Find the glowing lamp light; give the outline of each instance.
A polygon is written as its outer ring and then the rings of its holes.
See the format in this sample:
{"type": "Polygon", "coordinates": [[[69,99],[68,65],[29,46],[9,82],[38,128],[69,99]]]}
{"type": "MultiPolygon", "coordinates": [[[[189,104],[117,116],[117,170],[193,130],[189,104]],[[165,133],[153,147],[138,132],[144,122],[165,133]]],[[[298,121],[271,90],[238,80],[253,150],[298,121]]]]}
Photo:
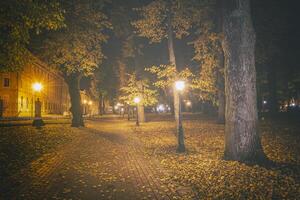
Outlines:
{"type": "Polygon", "coordinates": [[[267,104],[267,101],[265,100],[264,99],[263,104],[267,104]]]}
{"type": "Polygon", "coordinates": [[[138,104],[140,102],[140,98],[139,97],[135,97],[134,99],[134,103],[138,104]]]}
{"type": "Polygon", "coordinates": [[[187,101],[186,104],[187,106],[191,106],[191,101],[187,101]]]}
{"type": "Polygon", "coordinates": [[[34,83],[32,86],[33,90],[36,92],[40,92],[41,91],[43,87],[42,84],[37,82],[38,83],[34,83]]]}
{"type": "Polygon", "coordinates": [[[116,110],[120,107],[117,105],[114,107],[115,109],[116,110]]]}
{"type": "Polygon", "coordinates": [[[176,90],[181,91],[183,91],[185,87],[185,82],[183,81],[177,81],[176,80],[175,85],[176,90]]]}
{"type": "Polygon", "coordinates": [[[87,104],[87,100],[83,100],[83,104],[87,104]]]}
{"type": "Polygon", "coordinates": [[[90,101],[89,100],[88,105],[92,105],[92,101],[90,101]]]}
{"type": "Polygon", "coordinates": [[[157,107],[157,111],[162,112],[164,112],[165,108],[163,104],[161,104],[157,107]]]}

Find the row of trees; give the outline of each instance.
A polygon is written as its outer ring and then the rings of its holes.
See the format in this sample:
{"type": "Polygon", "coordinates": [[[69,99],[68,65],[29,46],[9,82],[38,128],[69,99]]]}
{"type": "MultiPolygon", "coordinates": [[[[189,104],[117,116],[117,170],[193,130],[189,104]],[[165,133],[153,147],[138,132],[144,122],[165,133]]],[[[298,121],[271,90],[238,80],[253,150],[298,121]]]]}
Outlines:
{"type": "Polygon", "coordinates": [[[28,49],[38,54],[48,63],[62,72],[68,85],[71,99],[72,126],[84,126],[82,115],[79,84],[82,77],[89,76],[93,77],[96,82],[98,93],[101,98],[112,96],[117,97],[116,90],[106,86],[107,74],[115,74],[119,82],[120,94],[125,94],[121,99],[129,104],[133,96],[142,94],[145,106],[156,103],[155,97],[157,94],[145,79],[144,67],[147,63],[141,59],[147,42],[165,44],[168,55],[168,63],[152,67],[147,69],[158,78],[154,85],[162,90],[165,96],[174,96],[173,102],[175,106],[179,103],[176,92],[169,90],[175,79],[184,79],[189,80],[191,86],[199,91],[199,99],[208,100],[219,106],[219,122],[226,121],[226,138],[225,157],[229,159],[245,161],[264,157],[260,142],[257,126],[256,84],[255,59],[255,34],[251,18],[249,0],[228,0],[223,5],[221,0],[202,1],[192,0],[156,0],[144,5],[140,5],[139,1],[133,1],[129,4],[117,0],[110,2],[95,0],[60,0],[48,2],[42,1],[25,1],[14,0],[10,1],[2,1],[0,5],[1,11],[0,36],[0,60],[1,70],[12,71],[20,70],[24,63],[30,61],[28,49]],[[189,70],[180,67],[177,61],[178,55],[175,50],[175,41],[187,39],[191,34],[195,36],[191,43],[195,50],[194,58],[202,68],[194,74],[189,70]],[[103,51],[103,44],[108,40],[108,36],[114,37],[121,42],[117,59],[110,64],[118,67],[113,69],[109,67],[98,69],[105,57],[103,51]],[[130,79],[126,78],[126,72],[131,72],[130,79]],[[105,11],[104,6],[110,7],[110,12],[105,11]],[[132,7],[139,7],[135,12],[131,11],[132,7]],[[145,42],[141,37],[148,38],[145,42]]]}
{"type": "MultiPolygon", "coordinates": [[[[199,33],[198,38],[193,42],[196,52],[195,59],[202,63],[202,68],[199,79],[193,80],[191,85],[195,88],[202,90],[201,98],[209,99],[213,101],[217,99],[220,113],[225,114],[225,158],[230,160],[249,161],[265,160],[265,158],[260,141],[260,136],[257,126],[257,114],[255,56],[255,33],[251,18],[250,5],[250,1],[228,1],[225,3],[222,1],[216,1],[213,5],[190,1],[154,1],[138,10],[140,15],[139,19],[133,23],[140,36],[146,37],[152,42],[160,42],[165,38],[167,39],[169,62],[168,66],[153,67],[146,70],[157,75],[158,79],[155,85],[163,89],[170,88],[176,79],[180,79],[189,78],[193,76],[189,70],[182,70],[178,68],[174,48],[174,37],[180,39],[188,34],[194,24],[199,33]],[[213,8],[217,10],[218,15],[212,20],[209,10],[213,8]],[[224,113],[224,107],[226,101],[226,110],[224,113]]],[[[174,103],[174,108],[179,103],[174,90],[173,89],[174,103]]],[[[220,116],[220,121],[223,121],[223,116],[220,116]]]]}

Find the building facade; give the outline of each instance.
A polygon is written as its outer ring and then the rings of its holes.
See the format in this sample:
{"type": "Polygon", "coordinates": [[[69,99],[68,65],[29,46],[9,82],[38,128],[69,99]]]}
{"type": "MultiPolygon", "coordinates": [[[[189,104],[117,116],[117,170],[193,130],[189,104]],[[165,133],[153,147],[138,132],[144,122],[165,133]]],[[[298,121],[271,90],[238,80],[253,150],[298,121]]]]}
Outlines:
{"type": "Polygon", "coordinates": [[[35,58],[33,62],[23,67],[21,72],[0,73],[0,117],[33,117],[35,112],[35,101],[39,100],[42,104],[42,116],[53,114],[58,115],[67,114],[69,111],[70,104],[68,88],[63,78],[59,72],[50,68],[39,60],[35,58]],[[40,86],[39,90],[33,87],[35,84],[40,86]]]}

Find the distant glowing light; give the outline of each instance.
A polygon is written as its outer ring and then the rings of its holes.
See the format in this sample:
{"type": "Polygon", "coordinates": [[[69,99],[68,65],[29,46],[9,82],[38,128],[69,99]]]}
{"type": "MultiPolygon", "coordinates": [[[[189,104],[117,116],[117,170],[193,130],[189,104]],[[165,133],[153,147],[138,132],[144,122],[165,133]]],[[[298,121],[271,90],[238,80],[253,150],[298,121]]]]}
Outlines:
{"type": "Polygon", "coordinates": [[[113,108],[115,108],[115,110],[119,109],[119,106],[117,105],[113,108]]]}
{"type": "Polygon", "coordinates": [[[267,104],[267,101],[265,100],[264,99],[263,104],[267,104]]]}
{"type": "Polygon", "coordinates": [[[159,104],[161,105],[157,106],[157,111],[160,112],[164,112],[165,110],[165,108],[163,104],[159,104]]]}
{"type": "Polygon", "coordinates": [[[87,100],[83,100],[83,104],[87,104],[87,100]]]}
{"type": "Polygon", "coordinates": [[[187,101],[186,104],[187,106],[191,106],[192,105],[191,101],[187,101]]]}
{"type": "Polygon", "coordinates": [[[139,97],[135,97],[134,99],[134,103],[138,104],[140,102],[140,98],[139,97]]]}
{"type": "Polygon", "coordinates": [[[185,82],[183,81],[177,81],[176,80],[175,85],[176,90],[180,91],[184,90],[185,86],[185,82]]]}
{"type": "Polygon", "coordinates": [[[88,105],[92,105],[92,101],[90,101],[89,100],[88,105]]]}
{"type": "Polygon", "coordinates": [[[124,108],[121,108],[122,113],[124,110],[124,108]]]}
{"type": "Polygon", "coordinates": [[[291,103],[290,106],[295,107],[297,105],[295,103],[291,103]]]}
{"type": "Polygon", "coordinates": [[[34,83],[32,86],[33,90],[36,92],[40,92],[41,91],[43,87],[42,84],[37,82],[38,83],[34,83]]]}

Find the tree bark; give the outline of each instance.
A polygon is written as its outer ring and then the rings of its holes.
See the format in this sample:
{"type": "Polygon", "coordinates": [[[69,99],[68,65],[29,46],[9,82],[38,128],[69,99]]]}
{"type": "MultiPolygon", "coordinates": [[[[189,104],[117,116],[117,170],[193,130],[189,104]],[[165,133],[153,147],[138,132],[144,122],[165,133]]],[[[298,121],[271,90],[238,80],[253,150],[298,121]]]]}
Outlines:
{"type": "Polygon", "coordinates": [[[103,110],[102,106],[103,106],[102,102],[103,98],[103,96],[100,92],[99,99],[99,115],[103,116],[101,115],[103,115],[103,110]]]}
{"type": "Polygon", "coordinates": [[[79,88],[80,76],[77,74],[66,75],[65,79],[68,86],[70,97],[71,102],[71,106],[70,110],[72,114],[72,122],[71,126],[74,127],[79,127],[84,126],[84,123],[82,115],[82,109],[80,93],[80,86],[79,88]]]}
{"type": "MultiPolygon", "coordinates": [[[[182,126],[180,110],[180,96],[179,92],[175,89],[175,86],[173,86],[173,94],[174,102],[173,100],[174,109],[174,113],[177,129],[178,148],[177,149],[178,152],[183,152],[185,151],[184,138],[183,128],[182,126]]],[[[171,5],[171,1],[169,1],[169,7],[167,19],[167,24],[168,28],[167,32],[168,36],[168,43],[169,59],[170,65],[175,67],[176,71],[178,71],[177,66],[175,54],[174,41],[173,34],[172,21],[171,5]]]]}
{"type": "MultiPolygon", "coordinates": [[[[225,122],[225,89],[224,70],[224,53],[222,48],[220,48],[217,55],[218,57],[217,79],[218,99],[218,117],[217,122],[221,124],[224,124],[225,122]]],[[[216,31],[219,35],[221,37],[220,40],[220,45],[221,43],[223,38],[222,31],[223,18],[222,9],[222,1],[224,0],[217,0],[217,12],[216,27],[216,31]]]]}
{"type": "Polygon", "coordinates": [[[225,130],[225,147],[224,158],[230,160],[235,160],[245,162],[255,162],[265,158],[262,148],[260,139],[260,135],[258,131],[257,122],[256,85],[255,56],[254,57],[255,47],[255,34],[252,23],[250,12],[250,0],[227,0],[223,5],[223,27],[224,35],[223,46],[225,58],[225,84],[226,104],[225,119],[226,117],[225,130]]]}
{"type": "Polygon", "coordinates": [[[136,112],[138,112],[139,122],[146,122],[146,119],[144,109],[144,105],[138,105],[137,107],[138,111],[136,112]]]}

